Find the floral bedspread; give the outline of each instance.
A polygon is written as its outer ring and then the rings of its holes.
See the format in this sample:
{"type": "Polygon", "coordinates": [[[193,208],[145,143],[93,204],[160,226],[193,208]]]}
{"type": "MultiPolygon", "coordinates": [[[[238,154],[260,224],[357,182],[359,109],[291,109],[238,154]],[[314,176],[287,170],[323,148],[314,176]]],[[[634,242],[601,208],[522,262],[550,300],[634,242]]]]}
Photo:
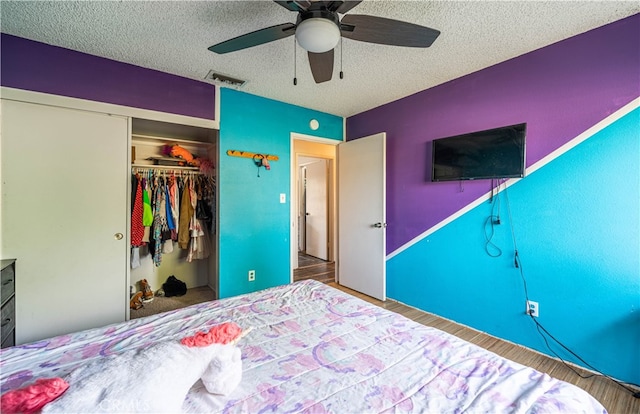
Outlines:
{"type": "MultiPolygon", "coordinates": [[[[239,343],[243,360],[243,378],[239,387],[228,396],[217,396],[208,393],[200,381],[196,382],[187,395],[182,407],[185,412],[261,413],[266,412],[350,413],[455,412],[568,412],[605,413],[605,409],[592,397],[581,389],[499,356],[444,332],[422,325],[315,281],[305,281],[236,297],[191,306],[180,310],[53,338],[2,350],[0,354],[0,384],[2,392],[29,384],[39,378],[63,376],[80,365],[105,356],[167,340],[176,340],[227,321],[252,329],[239,343]]],[[[163,361],[148,361],[160,365],[163,361]]]]}

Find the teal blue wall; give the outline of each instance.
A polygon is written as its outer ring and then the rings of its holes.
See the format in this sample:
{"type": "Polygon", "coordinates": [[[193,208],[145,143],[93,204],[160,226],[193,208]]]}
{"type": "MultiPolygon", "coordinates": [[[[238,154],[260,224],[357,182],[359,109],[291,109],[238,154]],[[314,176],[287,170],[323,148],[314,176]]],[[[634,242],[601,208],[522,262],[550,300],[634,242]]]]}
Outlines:
{"type": "MultiPolygon", "coordinates": [[[[540,303],[540,322],[553,334],[598,369],[618,379],[640,383],[640,197],[640,110],[637,109],[509,188],[507,193],[509,206],[504,191],[500,198],[501,224],[497,226],[494,241],[504,252],[501,257],[493,258],[485,254],[483,225],[493,206],[485,202],[388,261],[388,296],[520,344],[549,353],[534,325],[524,313],[525,297],[520,271],[514,267],[514,249],[510,228],[512,224],[528,287],[529,298],[540,303]],[[509,221],[508,208],[512,211],[513,224],[509,221]]],[[[553,345],[563,358],[579,363],[575,358],[553,345]]]]}
{"type": "Polygon", "coordinates": [[[219,215],[219,296],[222,298],[250,292],[290,282],[290,187],[291,173],[290,134],[293,132],[340,140],[343,136],[343,118],[336,116],[224,88],[221,90],[220,117],[220,158],[218,167],[219,215]],[[280,159],[271,163],[271,171],[260,168],[260,177],[256,177],[258,170],[251,159],[227,156],[226,151],[230,149],[277,155],[280,159]],[[309,126],[310,119],[319,120],[320,128],[313,132],[309,126]],[[256,270],[256,281],[249,282],[247,276],[248,270],[256,270]],[[281,205],[279,198],[281,193],[286,194],[286,203],[281,205]]]}

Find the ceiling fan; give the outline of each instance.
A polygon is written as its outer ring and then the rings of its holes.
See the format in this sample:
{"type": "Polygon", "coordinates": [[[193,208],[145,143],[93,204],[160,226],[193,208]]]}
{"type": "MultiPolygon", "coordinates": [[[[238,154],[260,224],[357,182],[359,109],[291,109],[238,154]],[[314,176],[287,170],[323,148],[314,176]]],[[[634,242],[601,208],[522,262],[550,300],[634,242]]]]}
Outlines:
{"type": "Polygon", "coordinates": [[[346,13],[363,1],[325,1],[321,0],[311,1],[298,0],[292,1],[273,1],[287,9],[298,13],[296,24],[286,23],[265,28],[233,38],[209,47],[210,51],[220,54],[232,52],[278,40],[295,34],[297,43],[307,51],[312,74],[316,83],[326,82],[332,78],[334,61],[334,49],[342,36],[353,40],[388,45],[427,48],[439,37],[440,31],[411,23],[374,16],[349,14],[341,17],[338,15],[346,13]]]}

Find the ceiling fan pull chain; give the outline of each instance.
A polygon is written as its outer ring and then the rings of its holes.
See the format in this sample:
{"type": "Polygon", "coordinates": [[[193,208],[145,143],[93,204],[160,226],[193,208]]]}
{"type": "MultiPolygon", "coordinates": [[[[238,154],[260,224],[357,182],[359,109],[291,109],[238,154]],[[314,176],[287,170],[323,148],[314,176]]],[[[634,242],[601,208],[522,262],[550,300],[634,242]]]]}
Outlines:
{"type": "Polygon", "coordinates": [[[297,64],[296,51],[296,40],[294,36],[294,76],[293,83],[295,87],[297,84],[297,69],[296,62],[297,64]]]}
{"type": "Polygon", "coordinates": [[[343,46],[342,35],[340,38],[340,75],[339,73],[340,79],[343,79],[342,60],[343,60],[342,55],[343,57],[343,46]]]}

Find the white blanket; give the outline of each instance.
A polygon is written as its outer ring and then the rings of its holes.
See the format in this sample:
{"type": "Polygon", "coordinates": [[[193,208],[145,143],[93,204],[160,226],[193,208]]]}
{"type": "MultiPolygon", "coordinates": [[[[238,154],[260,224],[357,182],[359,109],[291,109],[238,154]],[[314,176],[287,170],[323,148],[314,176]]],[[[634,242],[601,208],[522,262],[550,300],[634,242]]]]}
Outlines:
{"type": "Polygon", "coordinates": [[[175,341],[169,341],[101,359],[74,370],[64,379],[71,385],[63,396],[44,407],[43,413],[134,412],[174,413],[179,412],[186,395],[190,388],[202,377],[207,390],[212,393],[223,394],[231,392],[239,384],[242,374],[242,367],[239,349],[232,345],[213,344],[205,347],[187,347],[175,341]]]}

